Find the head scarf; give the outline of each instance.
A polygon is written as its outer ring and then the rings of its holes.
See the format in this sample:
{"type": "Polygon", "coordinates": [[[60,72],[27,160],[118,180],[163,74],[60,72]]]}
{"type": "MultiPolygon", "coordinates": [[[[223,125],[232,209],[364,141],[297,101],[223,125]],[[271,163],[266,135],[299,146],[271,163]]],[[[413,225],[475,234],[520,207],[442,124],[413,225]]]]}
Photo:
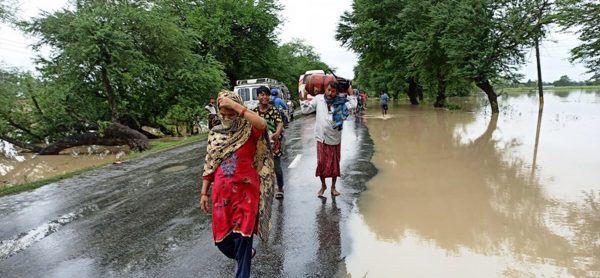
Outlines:
{"type": "MultiPolygon", "coordinates": [[[[237,117],[233,121],[229,127],[225,127],[223,124],[216,126],[209,132],[207,144],[207,153],[205,159],[203,176],[209,175],[215,172],[221,162],[230,156],[248,140],[251,134],[252,126],[247,120],[237,117]]],[[[254,166],[260,178],[260,189],[259,212],[257,223],[256,232],[262,240],[266,241],[271,227],[271,207],[274,191],[273,187],[275,178],[273,159],[270,150],[269,141],[265,131],[257,143],[256,152],[254,159],[254,166]]],[[[223,90],[219,93],[219,97],[227,97],[243,105],[243,101],[240,96],[230,91],[223,90]]]]}
{"type": "MultiPolygon", "coordinates": [[[[249,122],[242,118],[236,117],[228,128],[221,124],[214,127],[209,131],[207,146],[207,152],[205,160],[203,176],[209,175],[215,172],[221,162],[232,154],[246,142],[250,136],[251,132],[251,126],[249,122]]],[[[219,97],[227,97],[243,105],[242,99],[236,94],[230,91],[223,90],[219,93],[219,97]]],[[[219,105],[217,105],[218,112],[220,109],[219,105]]]]}

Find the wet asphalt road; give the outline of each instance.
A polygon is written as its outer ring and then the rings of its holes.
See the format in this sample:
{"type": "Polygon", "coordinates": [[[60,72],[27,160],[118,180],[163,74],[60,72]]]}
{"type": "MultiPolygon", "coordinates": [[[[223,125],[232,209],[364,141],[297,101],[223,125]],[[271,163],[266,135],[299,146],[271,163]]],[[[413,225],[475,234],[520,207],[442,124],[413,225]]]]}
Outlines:
{"type": "MultiPolygon", "coordinates": [[[[183,146],[119,165],[110,165],[89,173],[48,185],[33,191],[0,198],[0,277],[233,277],[234,263],[219,252],[213,243],[209,216],[198,210],[198,195],[206,141],[183,146]]],[[[342,142],[342,179],[338,181],[338,189],[343,193],[341,197],[321,199],[316,197],[320,182],[314,175],[316,164],[316,145],[313,138],[314,116],[307,116],[294,121],[286,131],[287,149],[282,161],[285,180],[285,199],[274,201],[271,236],[268,242],[262,242],[257,237],[253,241],[258,253],[253,260],[252,273],[254,277],[323,277],[346,276],[344,258],[351,250],[345,221],[353,210],[355,201],[367,180],[377,172],[370,163],[373,147],[366,128],[352,120],[346,122],[342,142]]]]}

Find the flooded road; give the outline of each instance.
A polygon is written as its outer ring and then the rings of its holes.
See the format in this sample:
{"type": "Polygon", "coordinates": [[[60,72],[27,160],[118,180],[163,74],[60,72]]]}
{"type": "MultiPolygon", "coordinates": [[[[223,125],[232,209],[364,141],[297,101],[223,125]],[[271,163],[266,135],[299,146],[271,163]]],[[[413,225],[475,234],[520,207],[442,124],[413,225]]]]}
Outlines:
{"type": "MultiPolygon", "coordinates": [[[[210,224],[210,216],[198,210],[198,197],[206,141],[175,148],[117,165],[113,164],[27,192],[0,197],[0,277],[232,277],[234,262],[222,255],[214,245],[210,224]]],[[[314,175],[316,166],[316,145],[313,138],[314,116],[310,115],[292,122],[285,134],[287,142],[286,154],[282,159],[285,182],[285,199],[274,201],[272,224],[273,229],[266,244],[255,238],[256,255],[252,263],[252,277],[329,277],[345,274],[344,258],[349,241],[343,228],[358,195],[375,172],[370,162],[373,147],[365,127],[347,121],[342,140],[342,179],[337,182],[343,195],[335,199],[317,199],[320,182],[314,175]]]]}
{"type": "Polygon", "coordinates": [[[575,91],[566,93],[546,92],[544,112],[538,114],[537,95],[502,96],[501,114],[493,116],[483,107],[475,105],[471,112],[455,112],[428,108],[391,105],[388,119],[382,119],[378,110],[371,106],[365,120],[375,146],[373,161],[379,172],[367,185],[367,190],[361,194],[345,227],[350,239],[350,251],[345,260],[348,274],[354,277],[600,277],[600,164],[600,93],[575,91]]]}
{"type": "MultiPolygon", "coordinates": [[[[600,143],[600,93],[573,92],[569,94],[547,94],[545,110],[538,115],[536,95],[504,96],[500,115],[492,116],[485,105],[473,100],[461,104],[472,112],[436,110],[428,107],[391,106],[389,118],[382,120],[373,104],[364,119],[351,119],[345,123],[342,142],[342,178],[338,183],[342,197],[321,199],[316,197],[320,184],[314,173],[316,166],[316,145],[313,138],[314,116],[307,116],[292,122],[286,132],[287,150],[282,160],[285,182],[285,199],[274,201],[271,235],[267,243],[254,240],[257,254],[252,263],[252,277],[600,277],[600,143]]],[[[0,277],[231,277],[235,264],[219,252],[212,241],[209,216],[198,211],[198,193],[206,142],[197,142],[115,165],[111,165],[30,191],[0,198],[0,277]]]]}

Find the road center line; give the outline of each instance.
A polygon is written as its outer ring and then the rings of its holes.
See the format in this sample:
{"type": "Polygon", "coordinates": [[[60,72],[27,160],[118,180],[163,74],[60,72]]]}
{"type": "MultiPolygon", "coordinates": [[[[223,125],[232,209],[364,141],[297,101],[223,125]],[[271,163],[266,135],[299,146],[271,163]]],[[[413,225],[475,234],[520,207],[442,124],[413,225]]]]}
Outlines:
{"type": "Polygon", "coordinates": [[[302,156],[301,154],[298,154],[294,159],[289,165],[288,168],[295,168],[300,160],[302,156]]]}

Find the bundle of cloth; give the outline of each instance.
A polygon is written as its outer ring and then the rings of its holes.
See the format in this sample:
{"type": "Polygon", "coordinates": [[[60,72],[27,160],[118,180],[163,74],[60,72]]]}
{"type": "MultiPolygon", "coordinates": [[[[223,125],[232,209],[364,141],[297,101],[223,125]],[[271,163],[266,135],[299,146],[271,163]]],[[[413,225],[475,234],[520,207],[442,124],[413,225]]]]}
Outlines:
{"type": "Polygon", "coordinates": [[[343,123],[347,118],[350,114],[350,112],[345,104],[347,103],[349,98],[338,95],[332,99],[326,99],[327,104],[330,111],[335,122],[334,129],[342,130],[343,126],[343,123]]]}

